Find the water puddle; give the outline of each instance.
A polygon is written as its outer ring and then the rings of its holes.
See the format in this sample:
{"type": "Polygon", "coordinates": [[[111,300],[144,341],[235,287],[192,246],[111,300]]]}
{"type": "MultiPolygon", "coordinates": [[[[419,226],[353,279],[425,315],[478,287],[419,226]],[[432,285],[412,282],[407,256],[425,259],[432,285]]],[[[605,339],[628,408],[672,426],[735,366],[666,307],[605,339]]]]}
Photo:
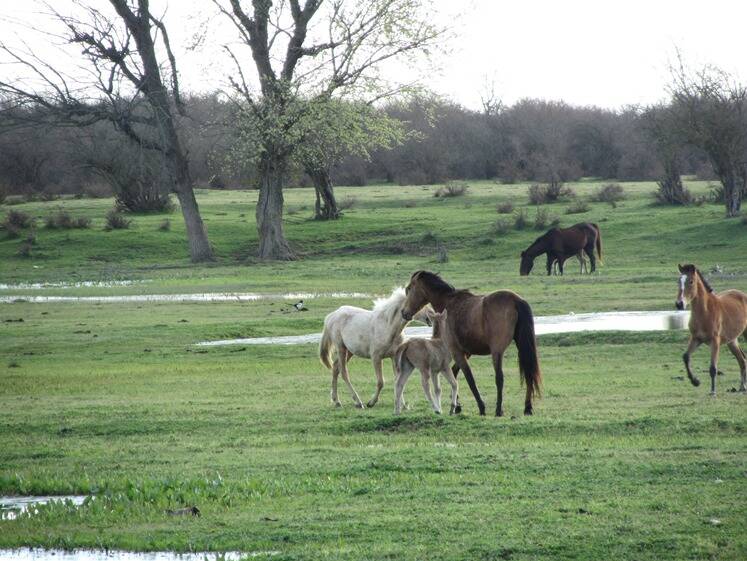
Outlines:
{"type": "Polygon", "coordinates": [[[352,292],[338,292],[316,293],[296,292],[294,293],[271,294],[253,293],[199,293],[177,294],[150,294],[107,296],[32,296],[28,295],[0,296],[0,304],[17,303],[127,303],[150,302],[235,302],[269,300],[307,300],[323,298],[364,298],[368,299],[372,298],[372,294],[352,292]]]}
{"type": "MultiPolygon", "coordinates": [[[[538,335],[593,331],[657,331],[686,329],[689,318],[689,311],[635,311],[631,312],[614,312],[571,314],[552,316],[535,316],[535,330],[538,335]]],[[[322,333],[314,333],[305,335],[247,338],[199,342],[196,346],[253,345],[290,345],[319,343],[322,333]]],[[[431,328],[426,326],[414,326],[404,329],[404,337],[430,337],[431,328]]]]}
{"type": "Polygon", "coordinates": [[[37,506],[48,504],[52,502],[71,503],[76,506],[81,506],[88,496],[72,495],[58,495],[54,496],[8,496],[0,497],[0,520],[13,520],[20,514],[27,512],[35,512],[37,506]]]}
{"type": "Polygon", "coordinates": [[[142,561],[239,561],[245,559],[277,556],[281,552],[275,551],[241,552],[202,552],[184,553],[162,552],[135,552],[114,550],[75,549],[71,550],[32,548],[18,548],[14,549],[0,549],[0,559],[11,561],[142,561]]]}
{"type": "Polygon", "coordinates": [[[123,280],[119,281],[88,281],[66,282],[23,283],[12,284],[0,283],[0,290],[33,290],[56,289],[93,288],[109,288],[125,286],[131,286],[139,284],[153,282],[150,280],[123,280]]]}

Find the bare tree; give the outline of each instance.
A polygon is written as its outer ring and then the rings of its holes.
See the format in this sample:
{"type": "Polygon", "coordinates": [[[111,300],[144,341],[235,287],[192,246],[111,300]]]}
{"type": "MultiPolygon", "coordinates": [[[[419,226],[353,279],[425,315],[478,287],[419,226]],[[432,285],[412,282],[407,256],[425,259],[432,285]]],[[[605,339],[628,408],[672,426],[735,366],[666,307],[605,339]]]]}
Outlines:
{"type": "Polygon", "coordinates": [[[690,202],[690,194],[684,187],[681,180],[682,170],[682,154],[684,147],[684,141],[678,133],[676,125],[678,118],[672,105],[658,105],[647,109],[641,117],[645,129],[650,136],[663,169],[663,173],[658,182],[658,190],[655,196],[659,202],[666,204],[682,205],[690,202]]]}
{"type": "Polygon", "coordinates": [[[259,97],[247,83],[241,57],[226,47],[238,67],[238,78],[233,80],[234,87],[244,97],[259,131],[260,153],[258,165],[260,174],[259,195],[256,214],[260,244],[258,257],[266,259],[293,259],[293,254],[284,235],[282,224],[283,190],[290,158],[304,135],[298,126],[317,102],[346,95],[364,97],[370,102],[400,91],[402,86],[388,84],[381,80],[377,71],[384,62],[423,50],[434,43],[441,33],[428,19],[429,13],[423,0],[305,0],[302,6],[300,0],[253,0],[246,8],[240,0],[213,0],[219,9],[235,26],[243,43],[248,47],[259,84],[259,97]]]}
{"type": "Polygon", "coordinates": [[[211,260],[213,256],[194,193],[186,154],[177,130],[177,115],[183,112],[176,61],[164,20],[153,14],[147,0],[108,0],[115,13],[107,14],[97,6],[78,3],[82,16],[60,14],[49,7],[53,14],[65,27],[67,40],[82,47],[94,79],[90,84],[69,84],[68,79],[51,64],[30,53],[0,45],[0,49],[14,62],[42,83],[40,90],[27,87],[17,80],[0,80],[0,93],[12,100],[11,106],[28,108],[36,121],[45,125],[70,126],[86,126],[102,121],[108,121],[135,143],[144,149],[158,152],[163,159],[171,189],[176,193],[185,221],[191,258],[195,262],[211,260]],[[159,60],[157,53],[159,46],[165,50],[167,61],[159,60]],[[97,94],[91,98],[82,97],[92,86],[97,94]]]}
{"type": "Polygon", "coordinates": [[[674,134],[678,134],[683,140],[703,150],[707,155],[715,173],[723,186],[726,215],[730,217],[739,215],[742,199],[747,189],[747,89],[722,70],[714,67],[707,67],[695,73],[688,71],[680,61],[680,65],[672,70],[673,80],[671,87],[673,114],[677,117],[673,122],[674,134]]]}

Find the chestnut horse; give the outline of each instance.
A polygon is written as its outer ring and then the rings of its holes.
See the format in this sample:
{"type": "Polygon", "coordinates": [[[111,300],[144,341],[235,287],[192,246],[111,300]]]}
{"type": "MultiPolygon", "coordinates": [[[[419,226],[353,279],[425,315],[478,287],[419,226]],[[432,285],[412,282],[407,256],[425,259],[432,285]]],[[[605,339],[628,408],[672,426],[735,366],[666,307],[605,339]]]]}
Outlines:
{"type": "Polygon", "coordinates": [[[596,270],[595,248],[601,262],[602,257],[602,249],[601,232],[597,224],[589,223],[579,223],[567,228],[552,228],[538,238],[525,250],[521,254],[520,274],[524,276],[529,275],[533,266],[534,259],[541,254],[547,254],[547,274],[551,276],[553,263],[557,262],[560,274],[563,275],[563,267],[565,260],[585,251],[590,260],[592,273],[596,270]]]}
{"type": "Polygon", "coordinates": [[[526,386],[524,415],[532,415],[532,397],[540,395],[541,373],[537,353],[533,315],[530,305],[514,292],[503,290],[486,295],[476,295],[466,290],[457,290],[435,273],[417,270],[412,276],[406,288],[407,299],[402,309],[403,319],[408,320],[429,302],[437,314],[447,310],[444,337],[455,364],[451,371],[456,375],[461,369],[476,400],[481,415],[485,415],[485,404],[481,397],[468,362],[470,355],[490,355],[493,363],[497,391],[496,416],[503,416],[503,388],[504,378],[502,363],[504,351],[513,339],[518,349],[520,375],[526,386]]]}
{"type": "Polygon", "coordinates": [[[726,344],[738,362],[740,369],[740,391],[747,392],[747,355],[739,348],[738,340],[741,335],[747,338],[747,294],[738,290],[727,290],[716,294],[697,268],[693,264],[678,265],[680,275],[676,306],[677,310],[684,310],[688,302],[692,305],[689,324],[690,336],[688,347],[683,357],[688,377],[695,387],[701,383],[692,373],[690,366],[690,356],[702,343],[710,343],[711,359],[709,372],[711,379],[711,395],[716,395],[715,383],[718,372],[718,360],[720,345],[726,344]]]}

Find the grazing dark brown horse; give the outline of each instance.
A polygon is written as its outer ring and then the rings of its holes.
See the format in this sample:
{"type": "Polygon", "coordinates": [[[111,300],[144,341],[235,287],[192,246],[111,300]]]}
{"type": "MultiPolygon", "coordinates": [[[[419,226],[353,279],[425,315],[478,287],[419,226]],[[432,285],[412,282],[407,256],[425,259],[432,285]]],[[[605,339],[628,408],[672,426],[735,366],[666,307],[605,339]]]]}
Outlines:
{"type": "Polygon", "coordinates": [[[747,392],[747,358],[737,342],[740,336],[747,338],[747,294],[738,290],[727,290],[716,294],[697,268],[692,264],[678,265],[680,271],[679,288],[676,303],[676,309],[684,310],[688,301],[691,305],[691,314],[689,323],[690,337],[688,347],[683,357],[688,377],[695,387],[701,383],[692,373],[690,366],[690,356],[702,343],[710,343],[711,361],[709,372],[711,379],[711,396],[716,394],[715,384],[718,371],[718,360],[720,345],[726,344],[738,362],[740,369],[740,391],[747,392]]]}
{"type": "Polygon", "coordinates": [[[402,309],[403,319],[408,320],[429,302],[437,313],[447,310],[444,339],[455,362],[452,372],[456,375],[461,369],[476,400],[481,415],[485,415],[485,404],[481,397],[468,362],[470,355],[491,355],[493,363],[497,390],[496,416],[504,415],[502,405],[504,376],[502,366],[503,354],[513,338],[518,350],[519,364],[521,377],[526,386],[524,415],[532,415],[532,398],[540,394],[541,374],[537,353],[533,315],[529,304],[514,292],[503,290],[486,295],[476,295],[466,290],[457,290],[434,273],[425,271],[417,271],[412,276],[406,288],[407,298],[402,309]]]}
{"type": "Polygon", "coordinates": [[[547,254],[547,274],[551,276],[553,263],[557,262],[561,276],[563,273],[563,265],[566,259],[577,255],[584,250],[591,261],[591,272],[595,272],[596,266],[595,248],[601,262],[602,256],[602,249],[601,232],[597,224],[590,223],[580,223],[564,229],[556,228],[551,229],[534,241],[521,255],[520,275],[527,276],[532,270],[534,259],[541,254],[547,254]]]}

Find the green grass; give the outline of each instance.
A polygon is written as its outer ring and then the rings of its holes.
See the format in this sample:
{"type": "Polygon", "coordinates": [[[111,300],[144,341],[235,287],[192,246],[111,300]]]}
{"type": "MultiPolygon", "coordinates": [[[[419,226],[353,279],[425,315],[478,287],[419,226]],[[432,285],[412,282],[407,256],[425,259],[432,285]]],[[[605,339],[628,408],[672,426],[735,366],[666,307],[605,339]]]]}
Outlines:
{"type": "MultiPolygon", "coordinates": [[[[324,315],[344,302],[368,306],[367,299],[319,299],[308,301],[310,312],[293,313],[282,302],[103,304],[0,304],[0,493],[94,493],[99,498],[80,508],[50,505],[38,515],[0,523],[0,548],[27,545],[140,549],[280,551],[276,559],[745,559],[747,552],[744,522],[747,518],[747,410],[744,395],[726,391],[738,385],[738,370],[729,352],[722,353],[718,398],[688,384],[680,367],[686,332],[571,334],[539,337],[546,390],[533,418],[524,418],[513,346],[506,361],[506,418],[480,418],[464,383],[461,391],[465,415],[436,417],[428,409],[416,378],[405,390],[414,409],[394,418],[390,372],[379,407],[357,411],[342,387],[343,409],[329,404],[329,374],[319,365],[314,345],[195,348],[199,340],[319,331],[324,315]],[[173,518],[164,510],[194,504],[201,508],[201,518],[173,518]]],[[[48,290],[34,294],[93,294],[155,292],[338,290],[384,293],[418,268],[438,269],[456,285],[486,290],[509,286],[526,296],[537,314],[622,309],[670,309],[676,292],[676,262],[693,261],[707,271],[718,263],[725,272],[710,278],[717,289],[747,288],[747,228],[737,220],[725,220],[718,205],[679,209],[651,205],[653,184],[624,184],[629,197],[615,208],[594,202],[587,214],[562,218],[565,226],[582,219],[601,224],[607,255],[598,275],[581,277],[571,265],[565,278],[544,278],[540,261],[529,278],[518,278],[518,252],[539,234],[531,230],[491,236],[497,202],[512,200],[517,208],[526,206],[526,186],[472,185],[467,196],[443,200],[432,197],[432,187],[338,189],[359,200],[340,222],[326,224],[309,220],[310,209],[289,216],[286,228],[303,261],[266,265],[246,258],[256,243],[251,192],[202,192],[199,200],[221,260],[214,267],[192,266],[185,259],[182,227],[176,215],[170,233],[155,230],[163,216],[136,216],[131,231],[101,232],[110,201],[77,200],[19,206],[41,218],[61,204],[74,215],[91,216],[93,230],[38,231],[34,258],[14,257],[19,240],[0,240],[0,282],[140,278],[151,282],[127,287],[48,290]],[[436,266],[429,231],[448,246],[450,262],[436,266]]],[[[472,359],[479,386],[489,405],[496,399],[490,364],[484,356],[472,359]]],[[[363,398],[374,391],[371,365],[358,358],[351,363],[352,380],[363,398]]],[[[310,203],[310,190],[290,190],[286,198],[292,207],[310,203]]],[[[702,379],[707,381],[707,351],[693,360],[702,379]]],[[[573,187],[586,196],[599,185],[586,181],[573,187]]],[[[550,205],[551,214],[563,215],[563,205],[550,205]]]]}

